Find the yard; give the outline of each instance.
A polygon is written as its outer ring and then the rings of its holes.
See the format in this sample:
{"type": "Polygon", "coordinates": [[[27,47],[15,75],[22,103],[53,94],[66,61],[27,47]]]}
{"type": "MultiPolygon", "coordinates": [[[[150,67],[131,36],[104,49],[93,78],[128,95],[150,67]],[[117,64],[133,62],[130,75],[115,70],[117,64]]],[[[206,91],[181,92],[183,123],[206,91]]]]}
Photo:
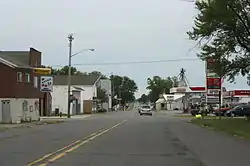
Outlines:
{"type": "Polygon", "coordinates": [[[191,123],[196,124],[202,127],[208,127],[213,129],[217,131],[220,131],[228,133],[234,136],[238,136],[238,137],[250,139],[250,121],[246,120],[242,118],[224,118],[220,119],[193,119],[192,118],[191,123]]]}

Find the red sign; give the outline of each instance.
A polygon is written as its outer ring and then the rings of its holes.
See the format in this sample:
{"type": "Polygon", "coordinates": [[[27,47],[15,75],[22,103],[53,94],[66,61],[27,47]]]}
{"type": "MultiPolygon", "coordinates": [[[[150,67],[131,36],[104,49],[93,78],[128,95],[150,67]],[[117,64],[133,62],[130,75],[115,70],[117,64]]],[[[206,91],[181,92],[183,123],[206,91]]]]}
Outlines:
{"type": "Polygon", "coordinates": [[[233,94],[235,95],[244,96],[250,96],[250,90],[235,90],[233,94]]]}
{"type": "Polygon", "coordinates": [[[221,79],[219,78],[207,78],[207,89],[221,89],[221,79]]]}
{"type": "Polygon", "coordinates": [[[213,69],[213,67],[216,61],[215,59],[209,58],[211,59],[207,59],[207,69],[213,69]]]}
{"type": "Polygon", "coordinates": [[[207,89],[204,87],[188,87],[193,91],[205,91],[207,89]]]}

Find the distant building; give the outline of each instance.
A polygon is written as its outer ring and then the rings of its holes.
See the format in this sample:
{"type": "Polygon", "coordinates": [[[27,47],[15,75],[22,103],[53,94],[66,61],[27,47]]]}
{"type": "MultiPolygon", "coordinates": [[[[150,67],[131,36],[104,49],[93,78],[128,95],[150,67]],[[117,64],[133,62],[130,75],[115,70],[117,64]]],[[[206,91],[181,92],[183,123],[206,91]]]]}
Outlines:
{"type": "MultiPolygon", "coordinates": [[[[97,97],[97,87],[99,83],[101,77],[100,76],[92,75],[72,75],[71,78],[71,94],[73,98],[74,96],[74,101],[72,101],[71,106],[70,113],[73,115],[85,113],[88,114],[94,113],[92,112],[95,111],[95,104],[93,100],[97,97]]],[[[68,76],[66,75],[56,75],[53,80],[54,82],[53,86],[52,99],[52,110],[54,111],[59,110],[57,111],[64,113],[62,114],[67,114],[68,110],[68,76]]]]}
{"type": "Polygon", "coordinates": [[[101,79],[97,82],[97,86],[101,87],[100,88],[105,90],[108,97],[108,102],[103,103],[103,105],[102,105],[104,109],[109,110],[111,110],[112,106],[112,89],[111,80],[109,79],[101,79]]]}

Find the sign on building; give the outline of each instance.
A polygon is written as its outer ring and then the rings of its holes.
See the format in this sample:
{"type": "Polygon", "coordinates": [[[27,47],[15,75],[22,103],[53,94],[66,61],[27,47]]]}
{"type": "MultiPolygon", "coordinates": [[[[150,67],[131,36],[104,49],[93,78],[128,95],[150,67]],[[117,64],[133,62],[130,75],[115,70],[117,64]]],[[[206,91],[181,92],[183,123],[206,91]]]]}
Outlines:
{"type": "Polygon", "coordinates": [[[174,96],[170,95],[172,96],[167,96],[167,101],[170,102],[174,101],[174,96]]]}
{"type": "Polygon", "coordinates": [[[41,76],[40,87],[40,91],[43,92],[52,92],[53,90],[53,77],[49,76],[41,76]]]}
{"type": "Polygon", "coordinates": [[[207,95],[214,96],[219,96],[220,90],[221,89],[208,89],[207,91],[207,95]]]}

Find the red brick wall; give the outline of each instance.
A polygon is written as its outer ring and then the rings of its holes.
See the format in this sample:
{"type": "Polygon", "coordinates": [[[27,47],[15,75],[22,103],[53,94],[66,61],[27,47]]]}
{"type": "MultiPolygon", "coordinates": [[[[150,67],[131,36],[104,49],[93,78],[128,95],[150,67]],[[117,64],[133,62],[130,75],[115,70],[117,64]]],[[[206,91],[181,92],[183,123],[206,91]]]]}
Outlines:
{"type": "Polygon", "coordinates": [[[16,68],[14,69],[7,66],[1,63],[0,64],[0,74],[1,78],[0,85],[0,98],[38,98],[43,97],[41,91],[40,93],[39,85],[39,83],[37,88],[34,87],[34,75],[31,69],[20,69],[16,68]],[[22,82],[18,82],[17,79],[17,72],[22,72],[22,82]],[[25,82],[25,73],[29,73],[30,75],[30,82],[28,83],[25,82]]]}
{"type": "Polygon", "coordinates": [[[42,55],[40,54],[42,53],[37,50],[33,48],[30,48],[29,58],[30,62],[30,66],[35,67],[41,67],[41,57],[42,55]]]}
{"type": "Polygon", "coordinates": [[[1,63],[0,64],[0,75],[1,79],[0,84],[0,98],[10,98],[14,96],[15,92],[14,88],[15,88],[16,75],[15,74],[15,69],[9,67],[1,63]]]}

